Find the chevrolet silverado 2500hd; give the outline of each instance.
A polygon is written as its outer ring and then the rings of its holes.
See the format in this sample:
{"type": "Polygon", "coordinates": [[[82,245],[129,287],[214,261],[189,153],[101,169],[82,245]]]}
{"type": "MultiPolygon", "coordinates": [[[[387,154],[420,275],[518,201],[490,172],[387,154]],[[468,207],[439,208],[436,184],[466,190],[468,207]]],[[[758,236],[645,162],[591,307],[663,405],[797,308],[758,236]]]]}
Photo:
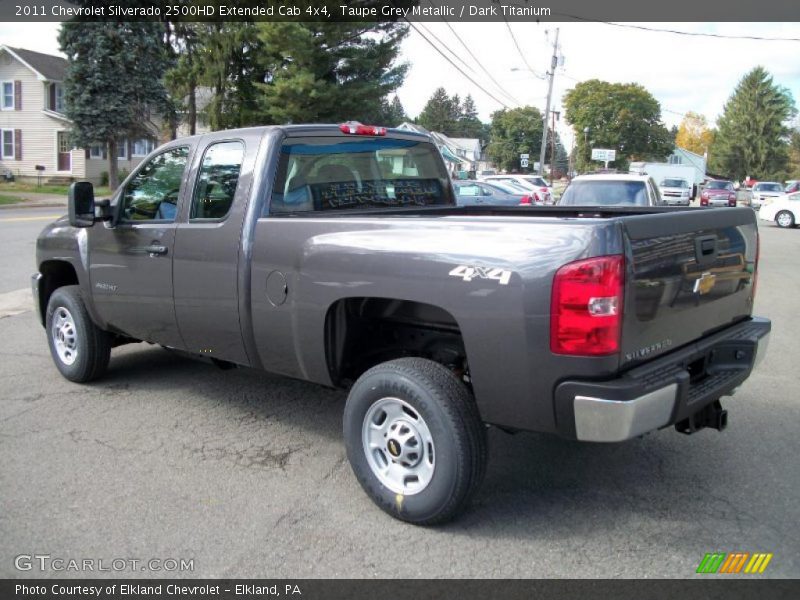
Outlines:
{"type": "Polygon", "coordinates": [[[351,123],[340,126],[294,125],[224,131],[173,141],[151,153],[108,200],[95,201],[91,184],[78,182],[70,190],[69,215],[49,225],[38,238],[34,296],[56,367],[69,381],[86,382],[104,374],[112,347],[141,340],[209,357],[219,365],[243,365],[350,391],[343,416],[344,441],[353,472],[369,496],[386,512],[413,523],[432,524],[454,517],[482,481],[486,459],[486,426],[545,432],[590,442],[620,442],[672,425],[684,433],[725,426],[727,414],[719,402],[745,381],[765,350],[771,322],[752,316],[758,261],[758,231],[752,209],[686,210],[661,207],[458,207],[441,155],[427,136],[351,123]]]}

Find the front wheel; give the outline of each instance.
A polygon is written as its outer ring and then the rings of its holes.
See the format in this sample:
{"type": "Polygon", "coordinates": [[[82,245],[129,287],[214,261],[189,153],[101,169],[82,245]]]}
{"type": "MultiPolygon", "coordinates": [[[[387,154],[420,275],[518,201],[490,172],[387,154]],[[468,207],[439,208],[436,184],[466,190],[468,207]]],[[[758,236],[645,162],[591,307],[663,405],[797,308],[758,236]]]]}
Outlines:
{"type": "Polygon", "coordinates": [[[111,345],[108,333],[97,327],[91,320],[81,296],[79,286],[65,286],[55,290],[49,299],[46,316],[46,328],[51,355],[56,366],[62,375],[70,381],[81,383],[87,382],[102,376],[105,372],[109,361],[111,345]]]}
{"type": "Polygon", "coordinates": [[[789,211],[781,211],[776,215],[775,220],[777,225],[782,228],[792,228],[795,224],[794,214],[789,211]]]}
{"type": "Polygon", "coordinates": [[[404,358],[383,363],[364,373],[351,389],[344,412],[344,435],[348,458],[354,473],[365,491],[380,508],[398,519],[421,525],[433,525],[452,519],[464,508],[482,480],[486,463],[486,433],[471,393],[456,376],[440,364],[422,358],[404,358]]]}

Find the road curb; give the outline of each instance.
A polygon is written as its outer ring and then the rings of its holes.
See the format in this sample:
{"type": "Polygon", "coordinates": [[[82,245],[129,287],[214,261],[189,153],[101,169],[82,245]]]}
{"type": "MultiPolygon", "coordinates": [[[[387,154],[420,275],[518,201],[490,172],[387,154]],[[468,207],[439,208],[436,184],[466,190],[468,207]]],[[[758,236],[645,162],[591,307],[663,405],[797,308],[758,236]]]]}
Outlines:
{"type": "Polygon", "coordinates": [[[55,208],[59,207],[66,208],[66,203],[60,203],[53,201],[55,202],[35,203],[24,203],[8,204],[0,205],[0,210],[7,209],[18,209],[23,208],[27,209],[32,208],[55,208]]]}

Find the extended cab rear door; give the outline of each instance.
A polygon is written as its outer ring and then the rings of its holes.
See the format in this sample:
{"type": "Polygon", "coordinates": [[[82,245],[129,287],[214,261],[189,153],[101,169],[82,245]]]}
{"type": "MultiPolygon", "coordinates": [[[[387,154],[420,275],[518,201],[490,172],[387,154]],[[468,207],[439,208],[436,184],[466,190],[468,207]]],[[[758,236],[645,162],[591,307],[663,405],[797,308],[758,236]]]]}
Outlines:
{"type": "Polygon", "coordinates": [[[191,170],[185,203],[176,232],[174,259],[174,296],[176,317],[186,349],[210,357],[242,364],[250,364],[243,341],[240,320],[240,306],[239,273],[241,257],[242,231],[258,151],[263,132],[259,130],[238,130],[204,136],[197,149],[191,170]]]}

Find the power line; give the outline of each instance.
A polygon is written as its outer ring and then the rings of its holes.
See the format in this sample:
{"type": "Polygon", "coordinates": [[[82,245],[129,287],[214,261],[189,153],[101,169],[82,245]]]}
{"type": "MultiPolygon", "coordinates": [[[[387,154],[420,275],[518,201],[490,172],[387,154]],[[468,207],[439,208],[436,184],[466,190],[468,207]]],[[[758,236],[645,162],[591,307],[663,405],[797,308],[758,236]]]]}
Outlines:
{"type": "Polygon", "coordinates": [[[691,37],[702,37],[731,40],[744,40],[774,42],[800,42],[800,38],[771,37],[748,35],[733,35],[702,32],[692,32],[663,28],[650,27],[626,23],[609,22],[563,13],[552,13],[568,17],[577,21],[603,24],[620,28],[627,28],[651,32],[670,34],[691,37]]]}
{"type": "MultiPolygon", "coordinates": [[[[521,105],[522,103],[511,95],[496,81],[492,75],[484,66],[458,34],[452,26],[446,19],[442,18],[443,21],[470,56],[503,95],[517,105],[521,105]]],[[[434,7],[438,7],[440,6],[431,0],[427,0],[429,4],[434,7]]]]}
{"type": "Polygon", "coordinates": [[[504,22],[511,36],[513,42],[523,62],[529,71],[538,77],[540,77],[537,73],[529,64],[526,59],[524,54],[521,49],[513,32],[507,20],[504,15],[504,22]]]}
{"type": "Polygon", "coordinates": [[[421,23],[417,23],[418,26],[435,40],[451,55],[463,65],[471,72],[476,75],[477,75],[476,71],[465,61],[459,56],[446,44],[429,29],[421,23]]]}
{"type": "Polygon", "coordinates": [[[464,71],[447,56],[411,22],[406,19],[406,22],[432,47],[455,68],[465,77],[488,96],[505,108],[510,109],[511,107],[503,101],[499,99],[474,80],[471,76],[464,71]]]}

